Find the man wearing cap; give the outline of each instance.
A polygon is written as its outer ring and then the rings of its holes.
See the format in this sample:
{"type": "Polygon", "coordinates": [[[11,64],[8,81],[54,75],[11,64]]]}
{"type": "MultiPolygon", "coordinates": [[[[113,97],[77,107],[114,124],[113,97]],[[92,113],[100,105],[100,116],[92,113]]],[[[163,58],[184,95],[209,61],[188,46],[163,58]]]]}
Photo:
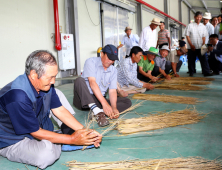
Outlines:
{"type": "Polygon", "coordinates": [[[153,61],[156,56],[158,56],[158,49],[154,48],[155,47],[150,47],[149,51],[144,52],[144,54],[141,58],[140,62],[138,64],[138,71],[137,78],[142,81],[146,82],[150,82],[148,81],[152,80],[152,82],[156,82],[158,79],[158,78],[152,75],[152,72],[154,68],[155,64],[155,62],[153,61]]]}
{"type": "Polygon", "coordinates": [[[162,24],[159,26],[160,30],[158,33],[158,38],[156,48],[159,46],[160,49],[163,45],[168,45],[170,50],[171,48],[170,32],[166,29],[165,28],[165,23],[161,21],[160,23],[162,24]]]}
{"type": "Polygon", "coordinates": [[[142,51],[147,51],[151,48],[149,47],[156,47],[157,40],[156,35],[156,30],[157,26],[161,25],[160,24],[160,20],[158,18],[154,18],[151,22],[151,23],[148,27],[144,28],[142,32],[141,33],[140,37],[139,46],[144,50],[142,51]]]}
{"type": "Polygon", "coordinates": [[[128,56],[130,53],[131,48],[134,46],[138,46],[139,41],[139,37],[137,35],[133,34],[132,35],[132,30],[129,26],[125,28],[125,31],[126,35],[124,35],[121,43],[117,48],[118,49],[124,46],[125,44],[126,50],[126,55],[128,56]]]}
{"type": "Polygon", "coordinates": [[[101,57],[94,57],[87,59],[84,66],[84,70],[81,77],[77,78],[74,83],[74,97],[73,102],[74,106],[81,110],[88,109],[90,108],[90,118],[95,117],[99,126],[105,126],[109,124],[109,122],[106,116],[110,118],[119,118],[119,113],[125,110],[131,106],[131,101],[127,98],[117,98],[117,72],[116,68],[112,65],[116,59],[118,61],[118,55],[117,48],[112,45],[106,45],[102,50],[101,57]],[[109,88],[109,99],[106,99],[106,93],[109,88]]]}
{"type": "Polygon", "coordinates": [[[205,12],[204,16],[203,17],[203,24],[205,25],[208,32],[208,36],[206,36],[205,43],[206,45],[209,41],[209,36],[212,34],[214,34],[214,27],[209,21],[212,17],[211,18],[211,13],[205,12]]]}
{"type": "Polygon", "coordinates": [[[172,69],[172,73],[173,72],[175,77],[179,77],[180,76],[176,73],[180,71],[179,70],[182,64],[182,61],[179,60],[181,55],[183,55],[187,53],[187,50],[185,46],[186,45],[185,41],[181,41],[183,40],[179,41],[179,47],[175,48],[177,49],[172,49],[170,53],[168,55],[166,59],[171,62],[171,67],[169,69],[173,68],[172,69]]]}
{"type": "Polygon", "coordinates": [[[126,59],[121,60],[117,68],[118,75],[117,76],[118,83],[118,87],[129,94],[134,93],[143,93],[147,90],[145,89],[150,89],[150,90],[154,89],[154,86],[148,83],[141,81],[137,78],[137,64],[141,59],[142,53],[143,55],[143,50],[138,46],[134,46],[131,50],[130,55],[125,58],[126,59]]]}
{"type": "MultiPolygon", "coordinates": [[[[169,46],[164,45],[160,50],[159,55],[161,57],[157,57],[154,59],[155,65],[153,72],[153,75],[156,76],[160,74],[164,76],[167,80],[171,80],[171,77],[168,75],[170,71],[172,68],[170,61],[167,61],[166,58],[168,55],[170,51],[168,47],[169,46]]],[[[182,61],[181,63],[179,62],[176,67],[176,72],[179,72],[179,70],[182,64],[182,61]]]]}

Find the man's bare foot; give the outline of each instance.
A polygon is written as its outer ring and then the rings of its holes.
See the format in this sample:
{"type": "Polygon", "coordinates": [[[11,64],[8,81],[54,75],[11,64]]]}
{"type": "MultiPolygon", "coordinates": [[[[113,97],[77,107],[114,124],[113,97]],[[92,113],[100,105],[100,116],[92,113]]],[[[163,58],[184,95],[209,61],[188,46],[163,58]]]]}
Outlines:
{"type": "Polygon", "coordinates": [[[127,97],[128,95],[128,93],[127,92],[123,90],[119,90],[118,93],[119,91],[119,96],[122,97],[127,97]]]}

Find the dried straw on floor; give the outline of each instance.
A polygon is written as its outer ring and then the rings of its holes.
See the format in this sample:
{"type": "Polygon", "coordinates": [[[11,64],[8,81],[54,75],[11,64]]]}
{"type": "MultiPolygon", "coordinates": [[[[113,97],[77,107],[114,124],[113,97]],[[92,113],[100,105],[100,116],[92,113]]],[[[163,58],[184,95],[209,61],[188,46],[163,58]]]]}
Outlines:
{"type": "Polygon", "coordinates": [[[189,80],[183,79],[185,80],[181,79],[173,79],[169,80],[165,80],[164,79],[163,84],[178,84],[193,85],[191,84],[198,85],[208,85],[212,83],[209,81],[205,81],[193,80],[189,80]]]}
{"type": "Polygon", "coordinates": [[[87,170],[91,169],[100,170],[106,169],[113,170],[134,169],[140,169],[147,170],[145,169],[154,170],[205,170],[220,170],[222,169],[222,165],[220,160],[208,160],[201,157],[189,157],[187,158],[182,158],[164,159],[160,159],[140,160],[129,160],[125,161],[109,162],[81,162],[73,161],[67,162],[67,166],[68,166],[70,170],[83,170],[81,169],[87,170]]]}
{"type": "Polygon", "coordinates": [[[134,94],[132,97],[132,99],[145,100],[154,101],[158,101],[168,103],[173,103],[190,104],[194,105],[201,102],[197,100],[199,99],[198,98],[188,97],[179,96],[165,95],[148,94],[134,94]]]}
{"type": "Polygon", "coordinates": [[[173,77],[173,79],[182,80],[187,80],[190,81],[188,80],[193,81],[213,81],[216,79],[212,78],[198,77],[173,77]]]}
{"type": "MultiPolygon", "coordinates": [[[[125,115],[123,115],[123,116],[119,118],[106,129],[101,135],[105,135],[107,133],[111,130],[114,129],[117,124],[119,124],[119,123],[125,115]]],[[[142,106],[140,105],[144,102],[140,102],[140,103],[135,104],[131,106],[131,107],[120,113],[118,114],[120,115],[131,111],[135,109],[140,106],[142,106]]],[[[90,126],[94,123],[92,122],[96,122],[95,121],[94,117],[92,120],[87,123],[86,124],[86,129],[90,129],[90,126]]],[[[83,146],[82,152],[83,151],[87,148],[87,146],[83,146]]]]}
{"type": "Polygon", "coordinates": [[[161,129],[165,128],[178,126],[180,125],[193,124],[198,122],[205,117],[206,117],[207,114],[202,114],[198,113],[196,109],[184,109],[186,110],[172,111],[174,112],[164,113],[154,114],[150,116],[146,117],[135,118],[122,120],[119,124],[118,123],[117,130],[122,134],[131,134],[136,133],[153,130],[161,129]]]}
{"type": "Polygon", "coordinates": [[[182,85],[166,84],[158,84],[153,86],[157,89],[161,89],[176,90],[191,91],[197,91],[206,89],[206,87],[197,86],[189,85],[182,85]]]}

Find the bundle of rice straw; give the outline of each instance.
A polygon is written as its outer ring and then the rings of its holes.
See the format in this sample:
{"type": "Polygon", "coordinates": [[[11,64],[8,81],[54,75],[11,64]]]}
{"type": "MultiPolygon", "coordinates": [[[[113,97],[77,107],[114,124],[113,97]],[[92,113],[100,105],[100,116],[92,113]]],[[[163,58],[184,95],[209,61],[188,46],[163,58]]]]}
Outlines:
{"type": "Polygon", "coordinates": [[[183,85],[167,84],[158,84],[153,86],[157,89],[162,89],[177,90],[190,91],[194,91],[203,90],[207,88],[205,87],[196,86],[190,85],[183,85]]]}
{"type": "MultiPolygon", "coordinates": [[[[126,115],[124,115],[118,119],[112,124],[104,131],[103,130],[103,134],[102,132],[101,135],[105,135],[107,133],[111,130],[114,129],[117,124],[119,124],[119,123],[123,117],[124,116],[126,115]]],[[[143,102],[139,102],[141,103],[137,103],[131,106],[131,107],[120,113],[119,114],[119,115],[130,112],[131,111],[137,108],[138,107],[140,107],[143,102]]],[[[86,123],[85,127],[87,128],[85,129],[90,129],[90,126],[94,123],[92,122],[96,122],[95,121],[94,117],[92,120],[87,123],[86,123]]],[[[83,151],[87,148],[87,146],[83,146],[82,152],[83,151]]]]}
{"type": "Polygon", "coordinates": [[[179,79],[172,79],[170,80],[165,80],[164,79],[163,84],[183,84],[188,85],[186,84],[191,85],[191,84],[198,85],[208,85],[212,83],[209,81],[203,81],[193,80],[179,79]]]}
{"type": "Polygon", "coordinates": [[[154,170],[221,170],[222,168],[221,160],[208,160],[201,157],[189,157],[187,158],[182,158],[164,159],[160,159],[140,160],[129,160],[125,161],[107,162],[81,162],[73,161],[67,162],[67,166],[68,166],[70,170],[83,170],[81,169],[87,170],[91,169],[102,170],[106,169],[113,170],[134,169],[140,169],[147,170],[145,169],[154,170]]]}
{"type": "Polygon", "coordinates": [[[134,94],[132,97],[132,99],[145,100],[154,101],[158,101],[168,103],[175,103],[186,104],[190,104],[194,105],[201,102],[202,101],[198,101],[198,98],[188,97],[178,96],[166,95],[162,94],[164,95],[148,94],[143,94],[137,93],[139,94],[134,94]]]}
{"type": "Polygon", "coordinates": [[[190,81],[188,80],[193,81],[213,81],[216,79],[212,78],[198,77],[173,77],[172,79],[183,80],[187,80],[190,81]]]}
{"type": "Polygon", "coordinates": [[[136,133],[153,130],[161,129],[165,128],[178,126],[180,125],[193,124],[198,122],[205,117],[206,117],[207,114],[202,114],[198,113],[196,109],[192,109],[190,108],[184,110],[174,111],[167,113],[152,114],[151,116],[137,118],[127,119],[120,121],[117,127],[117,130],[122,134],[131,134],[136,133]]]}

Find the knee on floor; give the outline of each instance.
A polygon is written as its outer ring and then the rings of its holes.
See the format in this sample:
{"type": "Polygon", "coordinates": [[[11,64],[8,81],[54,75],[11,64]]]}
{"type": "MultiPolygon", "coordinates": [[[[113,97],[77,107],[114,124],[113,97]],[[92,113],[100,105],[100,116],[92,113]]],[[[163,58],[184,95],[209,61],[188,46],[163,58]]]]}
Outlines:
{"type": "Polygon", "coordinates": [[[47,141],[45,142],[45,146],[46,147],[42,148],[41,152],[37,153],[36,152],[35,158],[36,156],[36,164],[39,168],[44,169],[48,166],[53,164],[57,159],[59,159],[61,152],[61,147],[60,145],[52,144],[51,142],[47,141]]]}

